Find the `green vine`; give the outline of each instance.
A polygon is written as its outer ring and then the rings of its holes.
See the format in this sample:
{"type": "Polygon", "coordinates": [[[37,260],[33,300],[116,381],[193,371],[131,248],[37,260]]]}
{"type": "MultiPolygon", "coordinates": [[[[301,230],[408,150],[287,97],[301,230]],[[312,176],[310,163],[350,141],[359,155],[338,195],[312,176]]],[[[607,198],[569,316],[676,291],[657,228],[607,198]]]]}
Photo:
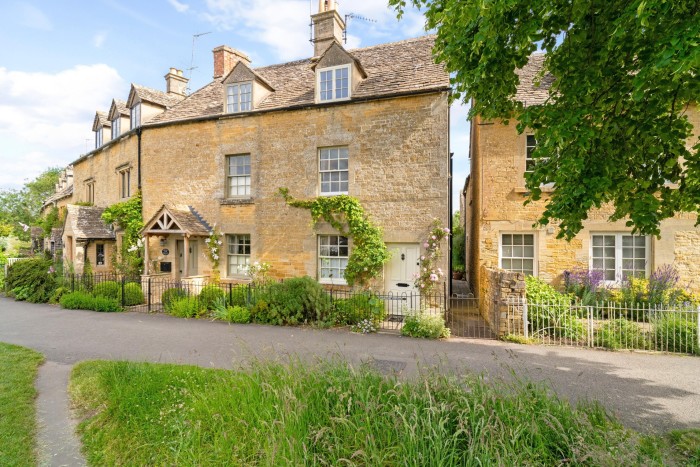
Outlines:
{"type": "Polygon", "coordinates": [[[321,220],[326,221],[343,235],[352,237],[353,245],[345,272],[344,278],[350,286],[357,285],[366,287],[371,280],[381,275],[384,263],[389,259],[390,255],[383,240],[382,230],[371,222],[357,199],[347,195],[320,197],[310,200],[298,200],[290,196],[287,188],[280,188],[279,192],[289,206],[310,210],[312,219],[315,224],[321,220]]]}
{"type": "Polygon", "coordinates": [[[142,215],[142,196],[140,190],[133,197],[126,201],[114,204],[106,208],[101,216],[106,225],[115,224],[124,231],[124,236],[121,251],[121,256],[120,261],[116,262],[115,266],[123,272],[137,273],[141,270],[142,262],[141,249],[143,245],[141,238],[141,231],[144,227],[142,215]]]}

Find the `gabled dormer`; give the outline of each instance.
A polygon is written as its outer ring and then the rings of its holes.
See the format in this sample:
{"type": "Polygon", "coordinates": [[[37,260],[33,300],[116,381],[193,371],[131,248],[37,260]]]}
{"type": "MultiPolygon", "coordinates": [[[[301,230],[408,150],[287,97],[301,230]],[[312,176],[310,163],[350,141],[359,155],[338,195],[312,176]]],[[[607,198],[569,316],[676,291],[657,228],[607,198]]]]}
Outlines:
{"type": "Polygon", "coordinates": [[[119,137],[123,132],[128,131],[130,124],[130,114],[125,102],[117,99],[113,99],[107,119],[111,122],[111,139],[113,140],[119,137]]]}
{"type": "Polygon", "coordinates": [[[243,61],[238,61],[231,71],[222,81],[224,91],[224,113],[236,113],[252,111],[256,109],[258,105],[274,91],[274,89],[269,82],[253,70],[243,61]]]}
{"type": "Polygon", "coordinates": [[[157,115],[183,100],[186,96],[172,92],[168,93],[136,84],[132,84],[128,99],[126,103],[130,114],[130,129],[136,128],[144,124],[157,115]]]}
{"type": "Polygon", "coordinates": [[[108,118],[108,114],[104,112],[97,111],[94,119],[92,128],[95,133],[95,149],[100,147],[107,142],[111,140],[111,123],[108,118]]]}
{"type": "Polygon", "coordinates": [[[359,83],[368,76],[358,59],[348,52],[337,42],[333,41],[318,59],[312,67],[315,73],[315,103],[321,103],[350,100],[354,91],[359,83]]]}

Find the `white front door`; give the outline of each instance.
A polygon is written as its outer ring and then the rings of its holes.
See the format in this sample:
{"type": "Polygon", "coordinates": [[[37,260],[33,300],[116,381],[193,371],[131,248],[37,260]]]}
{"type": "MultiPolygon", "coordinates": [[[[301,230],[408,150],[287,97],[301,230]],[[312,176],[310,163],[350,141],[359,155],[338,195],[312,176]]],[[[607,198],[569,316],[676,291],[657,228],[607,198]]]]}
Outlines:
{"type": "Polygon", "coordinates": [[[387,244],[387,248],[391,253],[391,257],[389,261],[385,266],[385,290],[394,294],[408,293],[407,294],[418,292],[415,286],[415,275],[419,272],[420,266],[420,248],[419,244],[397,243],[393,244],[387,244]]]}

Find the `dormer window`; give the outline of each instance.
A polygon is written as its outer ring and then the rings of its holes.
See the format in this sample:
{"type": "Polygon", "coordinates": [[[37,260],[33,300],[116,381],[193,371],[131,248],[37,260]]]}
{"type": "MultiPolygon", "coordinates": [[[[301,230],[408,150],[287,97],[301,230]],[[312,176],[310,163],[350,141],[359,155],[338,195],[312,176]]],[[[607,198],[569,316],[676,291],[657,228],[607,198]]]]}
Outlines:
{"type": "Polygon", "coordinates": [[[227,102],[227,112],[230,113],[243,112],[252,110],[252,83],[248,82],[248,83],[227,84],[226,104],[227,102]]]}
{"type": "Polygon", "coordinates": [[[350,64],[321,69],[318,73],[318,78],[319,100],[323,102],[339,100],[345,100],[350,98],[350,64]]]}
{"type": "Polygon", "coordinates": [[[118,115],[113,121],[112,119],[111,134],[111,139],[115,139],[119,137],[120,135],[120,121],[121,119],[118,115]]]}
{"type": "Polygon", "coordinates": [[[95,149],[99,148],[103,143],[103,129],[101,126],[99,129],[95,131],[95,149]]]}
{"type": "Polygon", "coordinates": [[[141,104],[137,103],[132,106],[130,110],[130,115],[131,129],[137,128],[141,123],[141,104]]]}

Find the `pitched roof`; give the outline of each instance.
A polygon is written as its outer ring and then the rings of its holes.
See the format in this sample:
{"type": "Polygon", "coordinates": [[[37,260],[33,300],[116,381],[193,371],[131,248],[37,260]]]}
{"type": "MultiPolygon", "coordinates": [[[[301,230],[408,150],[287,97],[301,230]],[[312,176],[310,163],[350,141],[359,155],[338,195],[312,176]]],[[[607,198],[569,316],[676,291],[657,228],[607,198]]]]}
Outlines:
{"type": "Polygon", "coordinates": [[[97,111],[95,117],[93,125],[93,131],[97,131],[101,127],[111,127],[111,122],[108,118],[107,112],[97,111]]]}
{"type": "Polygon", "coordinates": [[[124,101],[117,99],[113,99],[108,116],[108,118],[112,116],[111,120],[115,119],[113,115],[115,111],[121,115],[130,116],[130,112],[126,105],[124,101]]]}
{"type": "Polygon", "coordinates": [[[528,63],[522,68],[515,71],[520,80],[517,89],[515,99],[521,102],[526,106],[541,104],[547,100],[549,88],[554,80],[553,76],[548,73],[541,77],[540,73],[544,65],[545,58],[545,54],[541,53],[535,53],[530,56],[528,63]],[[535,84],[539,80],[539,85],[535,84]]]}
{"type": "Polygon", "coordinates": [[[195,235],[208,236],[212,230],[211,227],[193,207],[184,205],[163,205],[146,224],[142,232],[156,233],[161,230],[173,230],[181,231],[190,235],[195,235]],[[171,223],[167,217],[168,215],[176,225],[170,225],[171,223]],[[177,229],[173,229],[173,227],[178,227],[177,229]]]}
{"type": "Polygon", "coordinates": [[[167,108],[171,107],[184,99],[184,96],[175,94],[171,94],[155,89],[132,83],[132,87],[127,104],[129,105],[133,105],[133,99],[135,95],[142,101],[148,102],[167,108]]]}
{"type": "MultiPolygon", "coordinates": [[[[352,94],[353,99],[373,98],[413,92],[445,90],[449,88],[449,76],[442,65],[434,62],[432,54],[434,35],[348,51],[361,63],[367,75],[366,79],[362,80],[352,94]]],[[[254,72],[267,81],[276,90],[257,106],[257,111],[282,109],[294,106],[315,104],[315,74],[312,68],[314,62],[311,58],[281,64],[255,68],[254,72]]],[[[193,118],[222,115],[224,94],[222,80],[215,80],[163,113],[154,117],[149,123],[159,123],[185,120],[193,118]]]]}
{"type": "Polygon", "coordinates": [[[46,206],[61,199],[71,196],[73,193],[73,185],[72,183],[66,187],[62,190],[58,191],[52,195],[47,198],[44,202],[43,206],[46,206]]]}
{"type": "Polygon", "coordinates": [[[66,225],[70,225],[73,235],[76,240],[111,239],[116,239],[114,232],[103,221],[101,216],[105,208],[90,206],[67,205],[66,225]]]}

